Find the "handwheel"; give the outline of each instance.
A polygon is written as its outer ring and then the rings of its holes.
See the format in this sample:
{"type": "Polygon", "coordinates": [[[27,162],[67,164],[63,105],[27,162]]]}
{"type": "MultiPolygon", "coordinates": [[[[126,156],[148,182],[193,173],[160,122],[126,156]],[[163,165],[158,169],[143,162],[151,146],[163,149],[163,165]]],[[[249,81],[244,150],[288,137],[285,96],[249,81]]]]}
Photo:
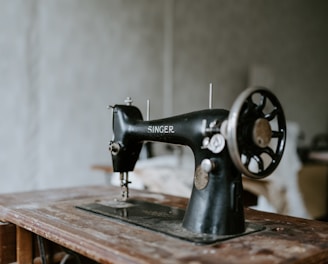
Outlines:
{"type": "Polygon", "coordinates": [[[282,107],[276,96],[271,92],[265,88],[259,87],[249,88],[242,92],[235,101],[230,111],[227,124],[227,138],[228,148],[231,158],[235,165],[244,175],[257,179],[263,178],[271,174],[278,165],[283,155],[286,139],[286,121],[282,107]]]}

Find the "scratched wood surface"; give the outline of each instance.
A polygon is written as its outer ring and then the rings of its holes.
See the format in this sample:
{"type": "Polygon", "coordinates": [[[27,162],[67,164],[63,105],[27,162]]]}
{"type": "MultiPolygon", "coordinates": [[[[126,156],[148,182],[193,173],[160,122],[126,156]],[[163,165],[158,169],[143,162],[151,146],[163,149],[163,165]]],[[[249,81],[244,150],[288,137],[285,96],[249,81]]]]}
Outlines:
{"type": "MultiPolygon", "coordinates": [[[[245,208],[246,220],[267,226],[264,231],[218,243],[203,246],[184,241],[105,217],[76,209],[74,206],[94,202],[107,201],[117,198],[120,193],[119,188],[94,186],[13,194],[0,195],[0,221],[10,222],[54,242],[79,253],[100,263],[188,263],[192,264],[201,263],[267,263],[328,263],[328,223],[314,221],[260,212],[245,208]]],[[[165,195],[131,190],[131,196],[148,201],[155,201],[162,204],[185,208],[187,199],[165,195]]]]}

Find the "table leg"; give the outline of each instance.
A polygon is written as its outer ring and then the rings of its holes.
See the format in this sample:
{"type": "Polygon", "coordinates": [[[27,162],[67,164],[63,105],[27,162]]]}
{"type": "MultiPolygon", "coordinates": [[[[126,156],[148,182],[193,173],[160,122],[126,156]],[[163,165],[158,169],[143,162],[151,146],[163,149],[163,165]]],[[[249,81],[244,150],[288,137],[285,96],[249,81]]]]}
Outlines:
{"type": "Polygon", "coordinates": [[[16,241],[17,245],[16,249],[17,259],[17,264],[32,264],[33,262],[33,246],[32,233],[27,230],[17,226],[16,229],[17,240],[16,241]]]}
{"type": "Polygon", "coordinates": [[[5,222],[0,222],[0,264],[4,264],[11,263],[15,261],[16,261],[16,226],[13,224],[5,222]]]}

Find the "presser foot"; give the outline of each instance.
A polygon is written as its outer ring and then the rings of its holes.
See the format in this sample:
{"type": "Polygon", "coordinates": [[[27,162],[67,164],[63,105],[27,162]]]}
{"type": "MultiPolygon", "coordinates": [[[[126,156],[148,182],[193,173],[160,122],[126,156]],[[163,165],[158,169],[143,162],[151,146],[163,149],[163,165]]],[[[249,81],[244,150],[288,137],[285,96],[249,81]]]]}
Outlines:
{"type": "Polygon", "coordinates": [[[239,234],[227,235],[222,235],[199,233],[195,233],[188,230],[182,226],[183,217],[185,213],[184,209],[143,201],[132,199],[127,200],[129,201],[122,201],[116,200],[104,202],[100,202],[88,204],[84,204],[76,207],[83,210],[117,220],[118,221],[122,221],[132,225],[140,226],[149,230],[159,232],[179,239],[198,244],[210,244],[250,234],[264,230],[264,226],[252,223],[246,221],[245,226],[245,231],[239,234]]]}

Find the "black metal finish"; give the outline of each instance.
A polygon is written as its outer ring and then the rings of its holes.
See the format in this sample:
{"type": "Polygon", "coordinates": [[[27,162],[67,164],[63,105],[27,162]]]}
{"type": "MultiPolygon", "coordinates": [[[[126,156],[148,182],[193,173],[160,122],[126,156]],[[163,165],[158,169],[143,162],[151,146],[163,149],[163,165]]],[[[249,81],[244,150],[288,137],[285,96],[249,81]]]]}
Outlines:
{"type": "Polygon", "coordinates": [[[233,164],[228,154],[228,151],[225,149],[218,158],[215,158],[217,165],[215,170],[209,174],[209,181],[207,187],[199,191],[194,185],[192,192],[183,222],[184,227],[194,232],[201,233],[223,235],[228,235],[241,233],[245,231],[245,226],[242,195],[243,191],[241,176],[233,164]]]}
{"type": "Polygon", "coordinates": [[[252,158],[259,164],[259,173],[250,175],[261,177],[269,175],[277,166],[281,158],[284,149],[286,129],[285,120],[281,105],[274,95],[266,90],[246,90],[242,95],[229,115],[229,111],[222,109],[209,109],[152,121],[144,121],[139,109],[131,105],[113,105],[113,126],[114,138],[111,143],[112,151],[113,168],[115,172],[127,172],[133,170],[144,142],[153,141],[169,143],[189,146],[193,152],[195,160],[195,179],[190,199],[182,221],[182,226],[193,233],[212,235],[234,235],[243,233],[245,229],[245,223],[243,207],[241,172],[245,165],[242,161],[240,154],[246,157],[246,167],[252,158]],[[278,141],[277,149],[273,150],[269,145],[259,145],[253,138],[254,129],[258,120],[264,121],[268,128],[263,138],[268,140],[272,138],[278,141]],[[273,159],[268,168],[263,169],[262,153],[266,153],[273,159]],[[278,128],[272,131],[269,122],[277,118],[278,128]],[[274,109],[268,113],[264,113],[269,100],[274,109]],[[252,97],[255,93],[260,94],[259,102],[255,103],[252,97]],[[214,148],[206,143],[210,141],[214,139],[214,148]],[[229,149],[227,146],[224,136],[228,137],[229,149]],[[225,127],[228,131],[219,131],[225,127]],[[221,145],[216,150],[215,145],[221,145]]]}
{"type": "Polygon", "coordinates": [[[119,105],[113,106],[113,129],[115,141],[120,147],[120,149],[116,155],[112,155],[113,167],[115,172],[122,172],[133,171],[135,165],[141,151],[142,146],[142,142],[139,140],[134,140],[133,136],[130,134],[130,130],[132,129],[136,122],[142,120],[142,115],[139,109],[133,106],[119,105]]]}
{"type": "Polygon", "coordinates": [[[252,158],[257,162],[259,170],[256,174],[258,178],[262,178],[272,173],[280,162],[284,150],[286,137],[286,122],[282,106],[277,98],[269,91],[265,89],[258,89],[249,94],[240,110],[237,131],[237,143],[241,152],[246,158],[244,164],[247,168],[252,158]],[[274,119],[276,119],[277,127],[272,132],[272,138],[278,140],[274,148],[270,146],[263,148],[257,147],[252,139],[252,133],[253,125],[257,119],[262,118],[270,122],[274,119]],[[270,164],[266,167],[264,167],[264,162],[261,156],[265,152],[270,158],[270,164]],[[255,102],[253,98],[254,94],[260,96],[259,102],[255,102]],[[270,110],[267,114],[265,110],[267,105],[271,105],[270,110]]]}
{"type": "Polygon", "coordinates": [[[37,234],[37,239],[39,250],[41,261],[42,264],[47,264],[47,258],[45,248],[44,241],[43,237],[42,237],[38,235],[37,234]]]}
{"type": "Polygon", "coordinates": [[[114,171],[119,172],[131,171],[133,170],[142,146],[142,142],[147,141],[156,141],[190,146],[195,156],[195,168],[199,167],[203,159],[212,159],[217,165],[214,171],[209,173],[209,181],[207,185],[204,189],[200,190],[193,188],[189,204],[183,222],[183,226],[192,232],[221,235],[228,235],[242,233],[245,229],[242,196],[242,189],[241,176],[232,163],[226,148],[220,154],[215,154],[208,150],[201,147],[205,135],[209,134],[218,133],[214,128],[210,131],[205,132],[204,121],[208,124],[215,122],[217,128],[227,117],[229,112],[221,109],[211,109],[199,111],[164,119],[149,121],[143,121],[141,113],[136,107],[124,105],[115,105],[113,108],[113,119],[114,141],[120,146],[120,150],[112,156],[114,171]]]}

